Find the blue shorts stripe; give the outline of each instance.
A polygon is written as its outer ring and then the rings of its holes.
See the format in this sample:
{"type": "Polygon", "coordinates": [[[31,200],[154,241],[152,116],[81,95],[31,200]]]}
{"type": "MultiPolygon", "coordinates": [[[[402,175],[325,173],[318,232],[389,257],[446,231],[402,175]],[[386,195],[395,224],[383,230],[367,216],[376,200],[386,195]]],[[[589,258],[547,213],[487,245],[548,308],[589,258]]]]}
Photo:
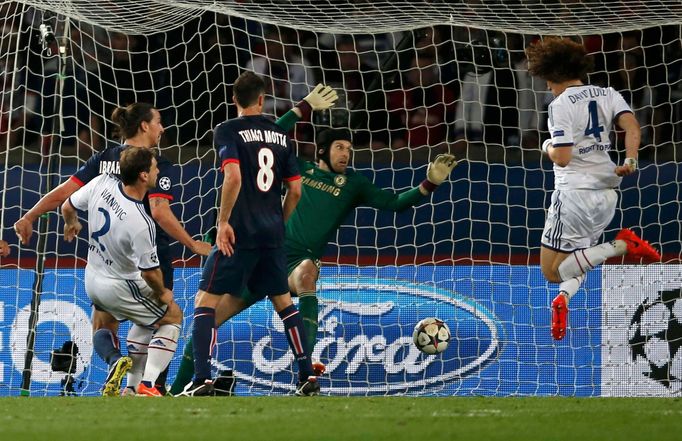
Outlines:
{"type": "Polygon", "coordinates": [[[157,317],[161,317],[166,314],[162,307],[156,305],[153,301],[146,297],[140,292],[139,288],[135,282],[128,280],[126,281],[132,294],[134,299],[157,317]]]}

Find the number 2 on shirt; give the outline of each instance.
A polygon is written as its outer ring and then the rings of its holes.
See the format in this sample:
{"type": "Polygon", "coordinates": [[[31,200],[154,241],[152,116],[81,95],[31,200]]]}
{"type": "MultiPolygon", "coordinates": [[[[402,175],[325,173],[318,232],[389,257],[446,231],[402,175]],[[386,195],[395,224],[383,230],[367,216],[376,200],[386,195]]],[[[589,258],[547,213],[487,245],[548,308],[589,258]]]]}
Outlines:
{"type": "Polygon", "coordinates": [[[600,133],[604,131],[604,127],[599,125],[599,118],[597,108],[597,103],[595,100],[591,100],[588,104],[589,118],[588,125],[584,132],[585,136],[593,135],[597,142],[602,142],[601,135],[600,133]]]}
{"type": "Polygon", "coordinates": [[[256,179],[258,189],[264,192],[267,192],[273,184],[274,180],[274,174],[273,170],[274,162],[274,157],[272,151],[268,148],[261,148],[258,152],[258,160],[259,170],[256,179]]]}

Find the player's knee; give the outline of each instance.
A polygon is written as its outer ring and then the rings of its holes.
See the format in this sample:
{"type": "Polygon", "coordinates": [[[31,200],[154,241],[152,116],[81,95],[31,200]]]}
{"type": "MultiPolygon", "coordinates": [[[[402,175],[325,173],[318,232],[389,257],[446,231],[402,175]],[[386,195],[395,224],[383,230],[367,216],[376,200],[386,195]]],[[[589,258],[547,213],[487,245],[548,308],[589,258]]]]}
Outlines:
{"type": "Polygon", "coordinates": [[[548,267],[542,267],[542,272],[545,278],[548,282],[555,283],[561,283],[562,281],[556,268],[548,267]]]}
{"type": "Polygon", "coordinates": [[[318,276],[318,267],[310,260],[304,260],[296,269],[295,277],[294,277],[296,292],[306,291],[310,291],[315,289],[318,276]]]}
{"type": "Polygon", "coordinates": [[[111,331],[115,334],[117,333],[119,324],[117,320],[116,320],[109,314],[105,312],[101,311],[95,309],[92,318],[93,333],[101,329],[107,329],[111,331]]]}

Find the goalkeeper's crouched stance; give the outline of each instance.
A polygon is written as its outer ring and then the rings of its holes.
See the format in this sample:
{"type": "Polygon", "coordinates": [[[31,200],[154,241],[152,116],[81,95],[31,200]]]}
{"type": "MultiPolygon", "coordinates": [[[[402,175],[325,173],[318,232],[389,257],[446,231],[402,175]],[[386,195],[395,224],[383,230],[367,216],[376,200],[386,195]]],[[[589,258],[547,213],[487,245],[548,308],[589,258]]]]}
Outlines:
{"type": "MultiPolygon", "coordinates": [[[[311,356],[315,345],[318,325],[318,301],[316,295],[316,285],[319,275],[319,261],[329,240],[349,213],[358,206],[366,206],[398,212],[414,206],[446,180],[457,163],[453,155],[440,154],[428,165],[426,178],[418,187],[399,193],[379,189],[364,176],[347,168],[349,163],[352,150],[352,133],[345,129],[324,129],[316,134],[318,163],[298,160],[303,185],[301,198],[286,224],[285,247],[287,253],[288,281],[291,293],[299,297],[299,309],[302,314],[307,338],[306,351],[311,356]]],[[[216,327],[265,297],[256,293],[245,292],[240,298],[233,296],[224,296],[216,308],[216,327]]],[[[331,98],[330,89],[318,87],[295,108],[299,117],[313,110],[320,110],[331,106],[336,99],[335,92],[331,98]]],[[[193,350],[191,340],[186,344],[181,365],[171,390],[173,394],[180,393],[186,384],[191,381],[193,372],[193,350]]],[[[315,362],[316,375],[324,372],[324,365],[315,362]]]]}

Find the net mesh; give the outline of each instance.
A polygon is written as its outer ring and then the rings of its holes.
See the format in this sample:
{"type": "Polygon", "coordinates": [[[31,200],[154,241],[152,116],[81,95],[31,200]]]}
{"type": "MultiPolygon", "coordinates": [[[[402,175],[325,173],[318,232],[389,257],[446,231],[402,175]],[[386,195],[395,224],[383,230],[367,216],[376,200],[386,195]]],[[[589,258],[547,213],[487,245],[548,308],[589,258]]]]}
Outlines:
{"type": "MultiPolygon", "coordinates": [[[[349,216],[326,251],[320,284],[320,331],[314,356],[328,364],[329,375],[322,380],[323,390],[333,394],[553,395],[646,394],[677,393],[655,378],[662,366],[677,366],[677,350],[669,350],[667,365],[656,348],[637,352],[623,329],[652,321],[649,315],[634,313],[645,297],[658,298],[680,278],[677,265],[652,266],[642,278],[632,281],[632,267],[610,267],[606,276],[594,270],[571,304],[569,337],[559,345],[551,340],[549,307],[555,287],[546,283],[537,265],[546,206],[553,184],[550,164],[542,160],[537,147],[546,136],[546,107],[552,98],[544,83],[528,76],[523,48],[542,34],[575,35],[595,58],[596,68],[589,82],[616,87],[630,103],[643,129],[640,173],[624,181],[617,215],[604,236],[609,240],[621,226],[634,227],[663,251],[666,264],[680,261],[679,165],[681,83],[680,4],[676,1],[618,2],[341,2],[77,1],[8,2],[1,7],[2,124],[0,132],[1,232],[13,251],[0,268],[0,395],[20,393],[33,292],[41,292],[30,393],[49,396],[63,390],[66,373],[50,369],[50,352],[72,339],[81,350],[74,376],[77,393],[98,394],[107,368],[92,351],[88,298],[84,292],[82,268],[88,245],[84,233],[74,246],[63,242],[56,213],[45,217],[45,273],[40,287],[34,288],[37,241],[18,248],[11,225],[51,188],[68,178],[92,153],[112,144],[112,108],[138,101],[154,102],[166,128],[160,151],[178,165],[179,183],[172,210],[196,238],[209,230],[217,192],[211,128],[237,114],[231,102],[231,85],[242,70],[252,69],[267,79],[267,115],[280,116],[320,81],[337,89],[342,97],[333,111],[315,116],[314,125],[351,127],[356,134],[352,167],[386,189],[400,192],[419,184],[435,154],[450,151],[462,160],[448,183],[415,208],[398,214],[360,207],[349,216]],[[428,316],[445,317],[453,335],[449,349],[436,358],[420,355],[411,342],[414,323],[428,316]],[[56,38],[43,46],[38,25],[50,24],[56,38]]],[[[240,394],[290,393],[296,371],[278,318],[269,305],[261,302],[220,329],[215,370],[234,369],[240,394]]],[[[190,336],[193,298],[198,286],[200,261],[175,243],[175,296],[187,314],[182,337],[190,336]]],[[[314,150],[313,125],[301,122],[293,134],[300,155],[310,157],[314,150]]],[[[613,140],[622,155],[622,133],[613,140]]],[[[173,378],[180,356],[170,366],[173,378]]]]}

